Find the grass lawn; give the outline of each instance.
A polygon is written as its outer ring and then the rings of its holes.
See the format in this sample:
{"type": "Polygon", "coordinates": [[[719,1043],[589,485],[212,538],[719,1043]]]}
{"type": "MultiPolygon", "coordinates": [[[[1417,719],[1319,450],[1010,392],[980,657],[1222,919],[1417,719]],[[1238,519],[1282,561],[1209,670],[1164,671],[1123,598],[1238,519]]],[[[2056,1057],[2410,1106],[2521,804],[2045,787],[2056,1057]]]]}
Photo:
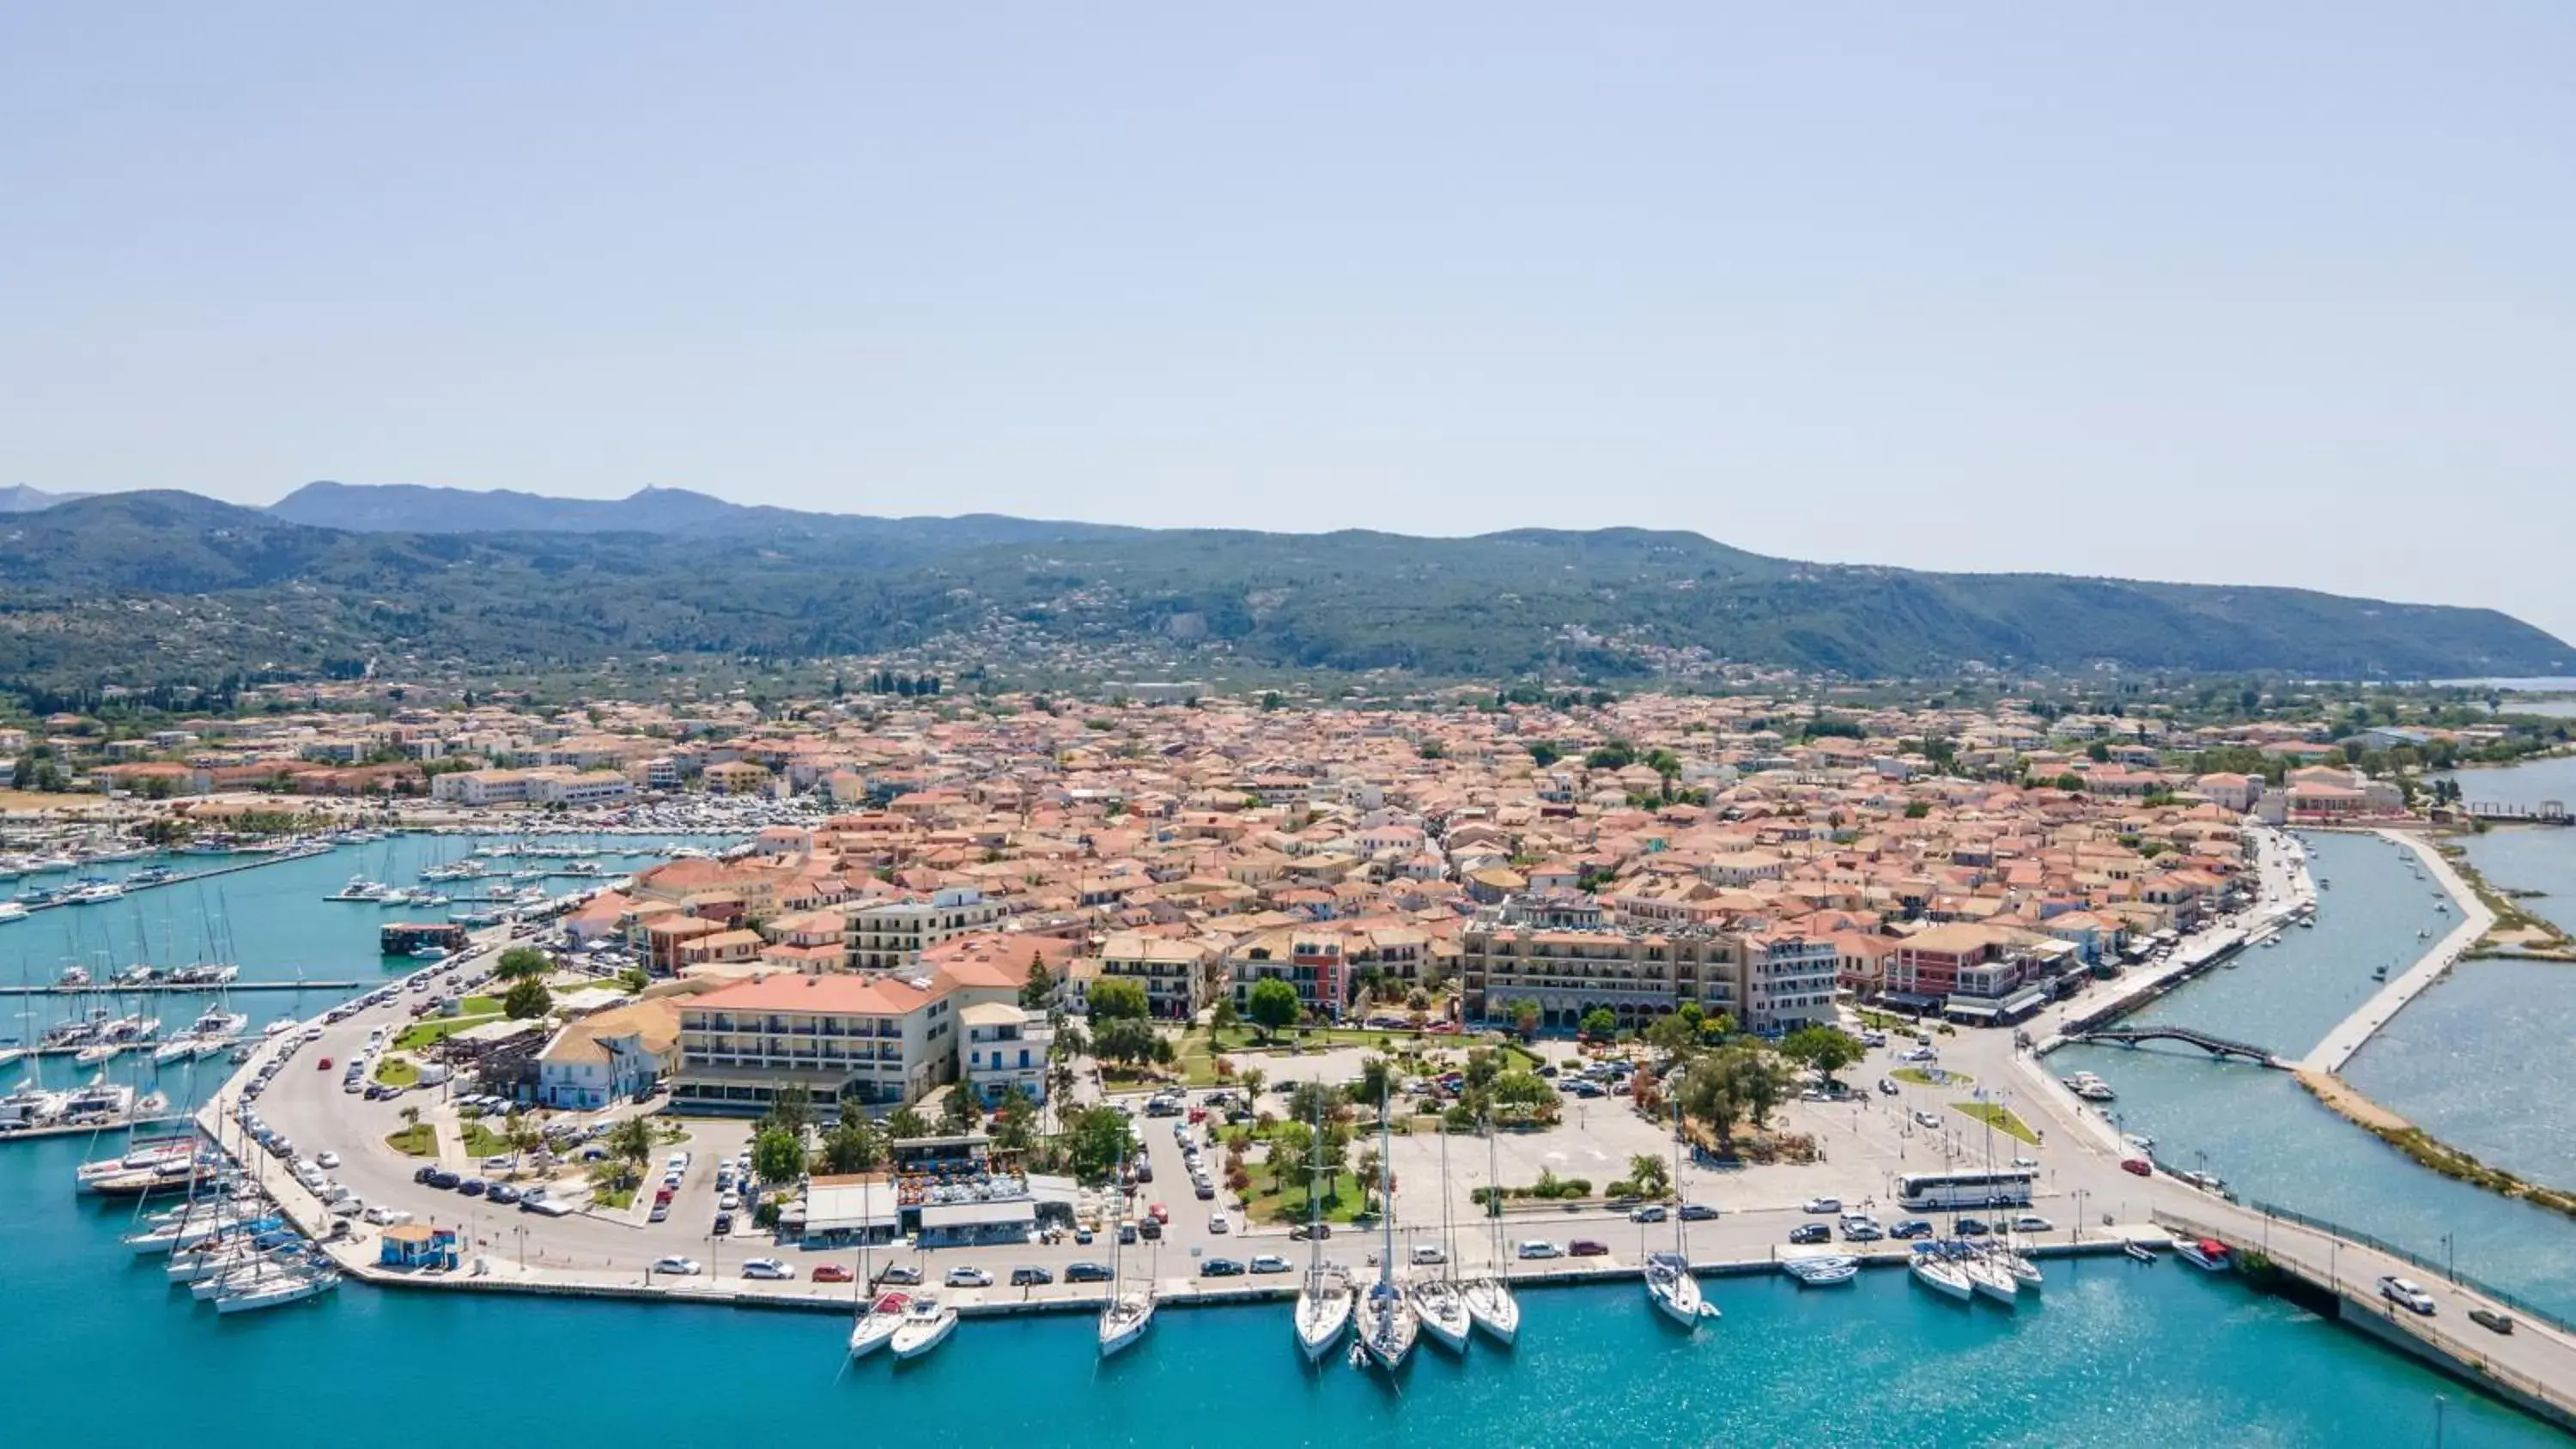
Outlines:
{"type": "Polygon", "coordinates": [[[1932,1086],[1962,1086],[1973,1085],[1975,1079],[1970,1074],[1909,1066],[1893,1069],[1889,1074],[1893,1079],[1915,1085],[1932,1086]]]}
{"type": "Polygon", "coordinates": [[[504,1010],[501,998],[485,995],[468,995],[461,999],[461,1014],[468,1017],[498,1015],[504,1010]]]}
{"type": "MultiPolygon", "coordinates": [[[[1295,1223],[1305,1221],[1309,1211],[1306,1186],[1292,1183],[1286,1193],[1268,1192],[1269,1173],[1257,1165],[1253,1172],[1253,1193],[1246,1198],[1245,1215],[1249,1221],[1273,1223],[1295,1223]]],[[[1323,1218],[1330,1223],[1349,1223],[1358,1215],[1365,1202],[1365,1192],[1356,1176],[1346,1170],[1335,1179],[1333,1196],[1323,1200],[1323,1218]]]]}
{"type": "Polygon", "coordinates": [[[2036,1145],[2038,1138],[2030,1127],[2008,1109],[1992,1103],[1957,1102],[1951,1104],[1953,1109],[1961,1112],[2023,1142],[2036,1145]]]}
{"type": "Polygon", "coordinates": [[[487,1014],[435,1018],[416,1023],[404,1029],[393,1041],[394,1049],[402,1051],[420,1051],[457,1032],[498,1019],[500,1014],[497,1009],[487,1014]]]}
{"type": "Polygon", "coordinates": [[[622,1209],[630,1207],[635,1198],[637,1189],[632,1186],[614,1189],[593,1188],[592,1193],[593,1205],[614,1209],[622,1209]]]}
{"type": "Polygon", "coordinates": [[[398,1151],[412,1156],[429,1157],[436,1155],[435,1131],[430,1124],[422,1123],[403,1128],[389,1135],[385,1140],[398,1151]]]}
{"type": "Polygon", "coordinates": [[[417,1065],[408,1058],[389,1055],[378,1062],[373,1079],[384,1086],[410,1087],[418,1084],[419,1076],[417,1065]]]}
{"type": "Polygon", "coordinates": [[[486,1126],[480,1121],[468,1121],[462,1124],[461,1133],[466,1152],[470,1157],[481,1158],[499,1155],[512,1150],[502,1134],[486,1126]]]}

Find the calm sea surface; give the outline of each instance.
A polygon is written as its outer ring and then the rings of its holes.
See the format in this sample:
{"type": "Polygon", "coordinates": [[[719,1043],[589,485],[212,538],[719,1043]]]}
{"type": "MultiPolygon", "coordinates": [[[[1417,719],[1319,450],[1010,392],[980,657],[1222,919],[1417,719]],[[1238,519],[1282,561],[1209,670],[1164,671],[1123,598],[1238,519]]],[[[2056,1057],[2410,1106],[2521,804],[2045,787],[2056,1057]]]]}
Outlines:
{"type": "MultiPolygon", "coordinates": [[[[856,1432],[921,1444],[1585,1444],[2414,1446],[2433,1443],[2438,1400],[2447,1446],[2556,1446],[2566,1439],[2354,1334],[2218,1277],[2115,1259],[2052,1265],[2045,1304],[2011,1316],[1934,1301],[1893,1273],[1873,1273],[1852,1291],[1804,1292],[1773,1278],[1713,1281],[1725,1318],[1687,1339],[1653,1318],[1632,1286],[1531,1292],[1520,1346],[1454,1360],[1425,1345],[1396,1388],[1346,1368],[1303,1369],[1278,1308],[1171,1311],[1141,1348],[1106,1367],[1096,1364],[1086,1317],[974,1322],[921,1364],[844,1367],[839,1323],[831,1317],[381,1292],[353,1285],[311,1307],[221,1322],[116,1244],[125,1217],[74,1197],[69,1170],[105,1145],[73,1140],[0,1144],[0,1297],[15,1328],[0,1359],[0,1407],[26,1442],[125,1441],[121,1416],[217,1449],[394,1420],[442,1435],[556,1433],[643,1444],[698,1444],[747,1431],[841,1442],[856,1432]],[[550,1383],[566,1416],[543,1431],[509,1406],[550,1383]]],[[[2310,1102],[2285,1076],[2152,1052],[2095,1051],[2084,1058],[2121,1087],[2121,1110],[2181,1161],[2197,1152],[2257,1193],[2416,1242],[2458,1227],[2463,1266],[2576,1311],[2576,1231],[2421,1172],[2310,1102]]],[[[2326,841],[2333,887],[2320,926],[2168,998],[2158,1012],[2293,1051],[2322,1033],[2366,986],[2371,964],[2408,955],[2431,902],[2385,845],[2326,841]]],[[[368,980],[400,969],[375,954],[375,925],[411,913],[320,901],[353,871],[400,882],[463,843],[412,839],[244,872],[204,888],[205,909],[227,919],[246,978],[368,980]]],[[[190,960],[202,954],[197,887],[180,887],[0,929],[0,982],[52,978],[66,961],[190,960]]],[[[324,993],[243,995],[256,1017],[317,1009],[324,993]]]]}

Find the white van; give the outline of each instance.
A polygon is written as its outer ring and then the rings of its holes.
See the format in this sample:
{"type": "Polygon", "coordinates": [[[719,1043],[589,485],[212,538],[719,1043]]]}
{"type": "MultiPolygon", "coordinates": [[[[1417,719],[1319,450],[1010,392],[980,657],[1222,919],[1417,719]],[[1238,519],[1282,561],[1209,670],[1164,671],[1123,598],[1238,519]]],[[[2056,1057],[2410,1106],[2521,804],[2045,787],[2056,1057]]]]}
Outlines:
{"type": "Polygon", "coordinates": [[[1442,1247],[1436,1244],[1415,1244],[1410,1251],[1410,1262],[1416,1266],[1439,1265],[1447,1261],[1446,1254],[1442,1247]]]}

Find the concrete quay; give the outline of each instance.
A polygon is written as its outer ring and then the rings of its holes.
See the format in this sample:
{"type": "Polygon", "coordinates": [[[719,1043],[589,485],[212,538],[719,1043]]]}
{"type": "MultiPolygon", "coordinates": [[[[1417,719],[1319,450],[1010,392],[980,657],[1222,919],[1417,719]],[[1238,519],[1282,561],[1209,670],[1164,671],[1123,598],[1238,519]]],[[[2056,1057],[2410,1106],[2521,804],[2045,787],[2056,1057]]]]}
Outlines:
{"type": "Polygon", "coordinates": [[[2298,1065],[2304,1072],[2337,1073],[2396,1013],[2443,976],[2456,961],[2495,925],[2495,916],[2437,849],[2414,834],[2380,829],[2376,835],[2416,854],[2462,915],[2459,924],[2437,942],[2406,971],[2395,976],[2324,1037],[2298,1065]]]}

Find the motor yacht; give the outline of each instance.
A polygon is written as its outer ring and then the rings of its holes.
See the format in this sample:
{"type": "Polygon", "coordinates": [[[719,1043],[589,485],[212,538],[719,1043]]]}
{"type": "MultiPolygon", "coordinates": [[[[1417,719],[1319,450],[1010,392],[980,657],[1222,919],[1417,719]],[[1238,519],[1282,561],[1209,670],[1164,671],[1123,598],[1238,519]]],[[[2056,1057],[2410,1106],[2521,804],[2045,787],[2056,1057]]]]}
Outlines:
{"type": "Polygon", "coordinates": [[[901,1321],[890,1336],[889,1343],[897,1359],[904,1360],[925,1355],[947,1340],[956,1328],[959,1316],[955,1308],[943,1305],[934,1296],[915,1297],[907,1306],[901,1321]]]}

